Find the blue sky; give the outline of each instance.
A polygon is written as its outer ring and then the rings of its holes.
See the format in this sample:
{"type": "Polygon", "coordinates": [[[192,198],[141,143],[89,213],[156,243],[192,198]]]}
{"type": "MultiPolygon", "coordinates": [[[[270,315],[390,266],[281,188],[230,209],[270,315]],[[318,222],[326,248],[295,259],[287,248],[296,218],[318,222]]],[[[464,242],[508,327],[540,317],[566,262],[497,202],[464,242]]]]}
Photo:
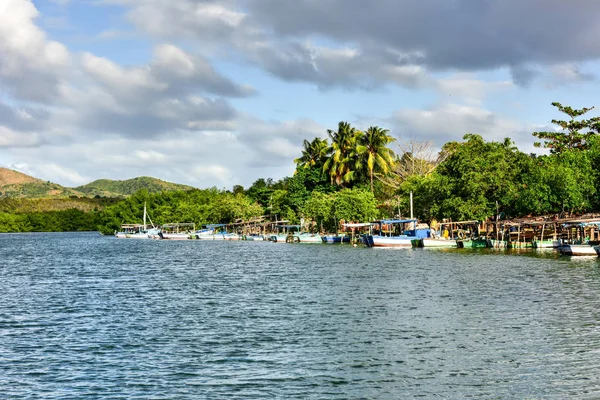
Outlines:
{"type": "Polygon", "coordinates": [[[550,119],[561,117],[549,103],[556,101],[578,108],[596,106],[600,49],[595,15],[599,15],[600,3],[578,0],[569,3],[558,0],[429,0],[295,1],[267,0],[3,0],[0,9],[0,165],[72,187],[102,178],[123,179],[146,175],[199,187],[231,188],[235,184],[249,185],[258,178],[291,176],[303,140],[323,136],[344,119],[362,130],[374,124],[386,128],[397,138],[432,142],[437,147],[470,133],[480,133],[487,141],[511,137],[523,151],[534,151],[532,131],[551,129],[550,119]]]}

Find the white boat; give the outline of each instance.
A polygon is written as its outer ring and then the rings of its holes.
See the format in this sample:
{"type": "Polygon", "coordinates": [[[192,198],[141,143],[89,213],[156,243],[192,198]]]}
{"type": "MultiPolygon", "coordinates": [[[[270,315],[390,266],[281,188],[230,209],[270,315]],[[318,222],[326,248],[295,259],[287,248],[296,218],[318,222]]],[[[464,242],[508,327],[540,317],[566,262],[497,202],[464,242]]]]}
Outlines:
{"type": "Polygon", "coordinates": [[[204,229],[198,230],[192,233],[192,234],[196,239],[205,240],[213,240],[213,236],[215,231],[211,228],[208,228],[204,229]]]}
{"type": "Polygon", "coordinates": [[[168,240],[185,240],[194,238],[196,237],[191,235],[195,232],[195,223],[173,223],[169,224],[165,224],[161,227],[164,228],[159,232],[158,237],[159,239],[168,240]],[[183,230],[180,228],[184,228],[183,230]]]}
{"type": "Polygon", "coordinates": [[[577,256],[597,256],[597,252],[595,249],[596,246],[591,246],[587,244],[562,244],[558,246],[559,252],[564,255],[577,256]]]}
{"type": "Polygon", "coordinates": [[[384,236],[371,236],[372,240],[372,247],[412,247],[412,240],[415,238],[410,236],[404,235],[399,236],[392,236],[388,237],[384,236]]]}
{"type": "Polygon", "coordinates": [[[160,229],[156,228],[152,228],[154,229],[150,229],[131,234],[127,234],[125,238],[132,239],[151,239],[155,236],[156,236],[160,233],[160,229]]]}
{"type": "Polygon", "coordinates": [[[456,248],[457,244],[456,240],[451,239],[435,238],[423,238],[421,239],[413,239],[412,243],[414,247],[418,247],[433,248],[433,247],[440,248],[456,248]]]}
{"type": "Polygon", "coordinates": [[[193,233],[193,238],[201,240],[210,240],[214,241],[231,240],[239,240],[241,239],[240,235],[234,233],[230,233],[225,231],[216,231],[217,228],[221,228],[226,227],[226,224],[208,224],[205,229],[202,229],[193,233]]]}
{"type": "Polygon", "coordinates": [[[160,229],[154,226],[152,222],[147,213],[146,203],[144,203],[143,221],[143,225],[135,224],[125,224],[121,226],[123,231],[115,233],[115,237],[121,239],[125,238],[130,239],[150,239],[159,234],[160,233],[160,229]],[[148,230],[147,217],[150,221],[152,228],[148,230]]]}
{"type": "Polygon", "coordinates": [[[560,241],[556,240],[533,240],[532,243],[532,247],[535,248],[556,248],[560,245],[560,241]]]}
{"type": "Polygon", "coordinates": [[[429,229],[417,229],[417,219],[407,219],[403,220],[384,220],[373,222],[372,224],[379,224],[379,232],[382,232],[383,225],[403,224],[412,224],[412,230],[403,231],[404,234],[392,236],[376,235],[367,235],[364,240],[368,247],[412,247],[412,240],[421,239],[429,235],[429,229]]]}
{"type": "Polygon", "coordinates": [[[186,240],[190,239],[190,233],[174,233],[160,232],[159,235],[160,239],[167,240],[186,240]]]}
{"type": "Polygon", "coordinates": [[[308,233],[309,232],[302,232],[304,233],[294,234],[293,237],[293,243],[316,243],[321,244],[323,243],[323,239],[320,235],[308,233]]]}
{"type": "Polygon", "coordinates": [[[281,234],[276,234],[268,235],[268,240],[275,243],[285,243],[293,240],[293,236],[291,235],[285,234],[279,233],[281,234]]]}
{"type": "Polygon", "coordinates": [[[266,240],[264,236],[255,234],[249,234],[247,235],[243,235],[241,239],[241,240],[250,241],[262,241],[266,240]]]}

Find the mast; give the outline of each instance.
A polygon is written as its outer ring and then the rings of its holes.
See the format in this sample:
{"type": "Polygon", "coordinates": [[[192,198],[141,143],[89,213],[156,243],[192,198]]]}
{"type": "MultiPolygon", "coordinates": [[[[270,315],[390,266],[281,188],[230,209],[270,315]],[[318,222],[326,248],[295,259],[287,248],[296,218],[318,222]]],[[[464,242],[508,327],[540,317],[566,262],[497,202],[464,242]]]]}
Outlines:
{"type": "Polygon", "coordinates": [[[147,225],[146,224],[146,217],[147,213],[146,208],[146,201],[144,204],[143,224],[143,230],[146,230],[147,225]]]}

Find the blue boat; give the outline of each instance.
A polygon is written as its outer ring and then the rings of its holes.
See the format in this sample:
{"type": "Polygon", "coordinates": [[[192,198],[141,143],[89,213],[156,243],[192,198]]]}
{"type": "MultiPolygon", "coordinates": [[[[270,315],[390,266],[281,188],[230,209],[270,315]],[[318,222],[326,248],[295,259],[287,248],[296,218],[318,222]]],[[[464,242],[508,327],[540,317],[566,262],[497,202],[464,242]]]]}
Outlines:
{"type": "Polygon", "coordinates": [[[364,238],[365,244],[369,247],[412,247],[412,240],[430,237],[430,229],[417,229],[417,219],[399,219],[397,220],[382,220],[373,222],[374,225],[379,225],[378,234],[376,235],[366,235],[364,238]],[[384,225],[400,225],[404,228],[404,224],[411,224],[413,229],[401,229],[403,233],[399,235],[392,235],[391,232],[389,236],[382,235],[384,225]]]}
{"type": "Polygon", "coordinates": [[[324,244],[325,243],[329,244],[344,243],[350,243],[351,239],[350,236],[344,235],[339,236],[337,235],[325,235],[321,237],[324,244]]]}

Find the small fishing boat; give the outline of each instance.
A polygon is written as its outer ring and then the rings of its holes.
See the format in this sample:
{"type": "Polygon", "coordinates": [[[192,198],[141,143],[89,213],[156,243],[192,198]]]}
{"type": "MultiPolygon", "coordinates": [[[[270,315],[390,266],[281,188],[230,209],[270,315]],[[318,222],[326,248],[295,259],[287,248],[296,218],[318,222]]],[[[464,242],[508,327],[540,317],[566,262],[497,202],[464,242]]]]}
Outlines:
{"type": "Polygon", "coordinates": [[[588,244],[567,244],[563,243],[558,246],[559,252],[564,255],[575,256],[598,256],[597,252],[595,248],[599,246],[592,246],[588,244]]]}
{"type": "Polygon", "coordinates": [[[212,240],[212,236],[213,236],[215,231],[214,228],[207,228],[203,229],[197,230],[191,234],[196,238],[194,239],[205,240],[212,240]]]}
{"type": "Polygon", "coordinates": [[[256,234],[248,234],[242,236],[241,240],[248,241],[262,241],[266,240],[264,236],[256,234]]]}
{"type": "Polygon", "coordinates": [[[276,233],[274,233],[267,235],[267,240],[276,243],[293,243],[294,239],[294,230],[296,230],[296,235],[298,234],[297,231],[301,228],[300,225],[290,225],[280,224],[284,221],[280,221],[280,223],[276,223],[272,226],[276,233]]]}
{"type": "Polygon", "coordinates": [[[457,244],[456,240],[451,239],[437,238],[422,238],[418,239],[412,239],[411,243],[413,247],[436,248],[456,248],[457,244]]]}
{"type": "Polygon", "coordinates": [[[538,249],[542,249],[547,248],[549,249],[556,248],[560,245],[560,241],[556,240],[547,239],[541,240],[534,239],[532,242],[532,247],[538,249]]]}
{"type": "Polygon", "coordinates": [[[169,224],[164,224],[161,230],[158,235],[158,239],[169,240],[184,240],[191,239],[193,234],[195,231],[195,223],[171,223],[169,224]]]}
{"type": "Polygon", "coordinates": [[[115,233],[115,237],[121,239],[125,238],[128,239],[150,239],[159,234],[160,229],[155,226],[152,222],[147,213],[146,203],[144,203],[143,220],[143,224],[125,224],[121,225],[121,231],[115,233]],[[148,225],[145,221],[149,218],[152,228],[148,229],[148,225]]]}
{"type": "Polygon", "coordinates": [[[400,220],[384,220],[372,222],[379,225],[378,234],[365,236],[365,242],[368,247],[412,247],[412,240],[424,238],[430,236],[430,229],[417,229],[417,219],[404,219],[400,220]],[[402,234],[396,235],[391,234],[395,225],[400,226],[402,229],[407,224],[411,224],[413,229],[406,230],[401,229],[402,234]],[[383,233],[384,226],[388,228],[389,235],[386,237],[383,233]]]}
{"type": "Polygon", "coordinates": [[[289,234],[279,233],[278,234],[274,234],[268,235],[268,241],[270,241],[274,243],[289,243],[293,241],[293,235],[289,234]]]}
{"type": "Polygon", "coordinates": [[[350,243],[351,239],[351,237],[347,235],[323,235],[325,236],[321,236],[322,242],[325,243],[329,244],[344,243],[350,243]]]}
{"type": "Polygon", "coordinates": [[[303,233],[295,234],[292,237],[292,242],[295,243],[315,243],[322,244],[323,240],[321,236],[317,234],[313,234],[306,232],[301,232],[303,233]]]}

